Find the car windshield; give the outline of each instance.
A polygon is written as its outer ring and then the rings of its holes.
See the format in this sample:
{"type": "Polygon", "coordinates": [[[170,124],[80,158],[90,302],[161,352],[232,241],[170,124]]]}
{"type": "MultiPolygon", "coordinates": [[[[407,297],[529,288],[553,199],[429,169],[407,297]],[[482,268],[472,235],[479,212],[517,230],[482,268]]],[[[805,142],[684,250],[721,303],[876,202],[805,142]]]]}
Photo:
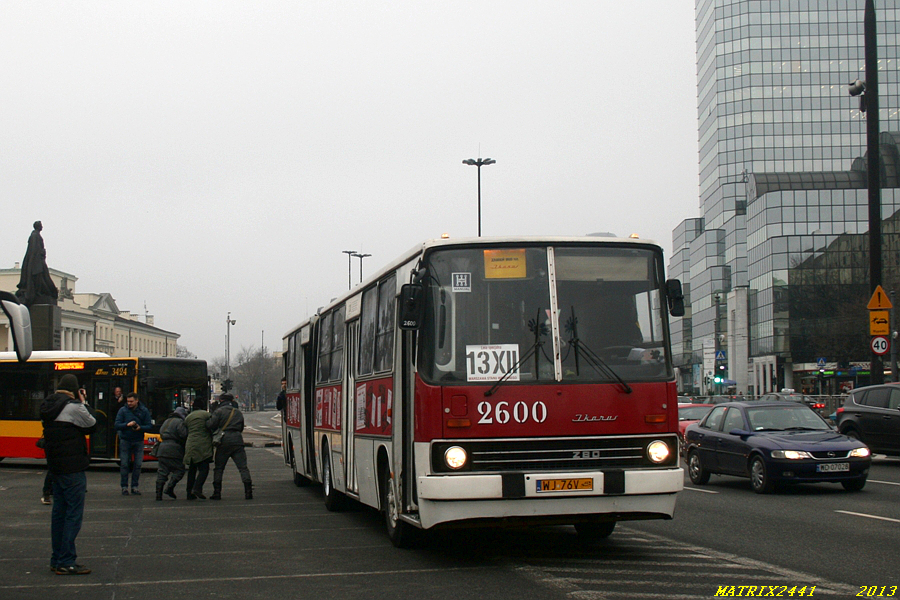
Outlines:
{"type": "Polygon", "coordinates": [[[712,406],[684,406],[678,408],[679,414],[679,420],[700,420],[711,410],[712,406]]]}
{"type": "Polygon", "coordinates": [[[831,429],[829,425],[813,411],[805,406],[799,405],[797,406],[773,406],[748,408],[747,413],[751,428],[755,431],[806,430],[819,430],[826,431],[831,429]]]}

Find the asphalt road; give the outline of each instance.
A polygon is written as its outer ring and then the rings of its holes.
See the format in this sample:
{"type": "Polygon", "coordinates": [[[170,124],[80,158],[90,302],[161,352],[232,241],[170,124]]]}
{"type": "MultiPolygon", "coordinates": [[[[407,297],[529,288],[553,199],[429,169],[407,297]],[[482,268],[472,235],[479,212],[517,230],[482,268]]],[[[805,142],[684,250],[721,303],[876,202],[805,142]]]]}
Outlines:
{"type": "Polygon", "coordinates": [[[256,432],[246,437],[256,445],[247,451],[256,488],[254,501],[245,501],[236,469],[228,465],[222,502],[183,500],[183,481],[176,490],[180,499],[155,502],[152,492],[155,469],[145,468],[142,497],[121,497],[115,465],[91,467],[84,527],[78,539],[79,560],[94,570],[87,576],[58,576],[49,571],[49,507],[38,503],[44,467],[37,461],[0,462],[0,598],[180,599],[211,598],[370,598],[527,599],[654,598],[697,599],[713,597],[724,586],[755,586],[754,595],[783,592],[816,586],[813,598],[853,598],[864,585],[890,586],[900,584],[895,566],[900,530],[900,460],[878,460],[865,491],[849,495],[839,485],[808,486],[770,496],[753,495],[746,480],[713,477],[709,485],[696,489],[688,481],[673,521],[620,524],[609,540],[590,548],[579,545],[573,528],[450,531],[430,536],[419,548],[401,551],[390,546],[379,513],[362,508],[341,513],[327,512],[318,487],[296,488],[282,463],[280,447],[264,447],[277,433],[265,430],[273,415],[264,413],[247,420],[256,432]]]}

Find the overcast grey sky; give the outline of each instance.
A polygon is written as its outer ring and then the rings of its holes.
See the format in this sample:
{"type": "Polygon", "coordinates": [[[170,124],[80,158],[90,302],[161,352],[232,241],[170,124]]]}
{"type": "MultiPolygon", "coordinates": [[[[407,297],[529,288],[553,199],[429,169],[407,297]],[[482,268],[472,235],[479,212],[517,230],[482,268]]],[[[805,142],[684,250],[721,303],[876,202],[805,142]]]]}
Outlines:
{"type": "Polygon", "coordinates": [[[4,1],[0,30],[0,191],[4,208],[0,262],[5,269],[22,260],[33,221],[42,219],[49,266],[78,276],[76,292],[110,292],[122,310],[155,315],[157,326],[181,334],[180,343],[205,360],[225,355],[226,314],[232,312],[231,356],[246,346],[281,348],[281,335],[347,287],[347,249],[372,254],[363,265],[369,273],[424,240],[443,234],[466,238],[477,233],[476,168],[461,164],[465,158],[493,157],[498,163],[482,168],[482,235],[580,235],[601,231],[654,239],[670,254],[672,229],[684,218],[699,216],[694,2],[673,0],[539,2],[528,0],[387,1],[44,2],[4,1]]]}

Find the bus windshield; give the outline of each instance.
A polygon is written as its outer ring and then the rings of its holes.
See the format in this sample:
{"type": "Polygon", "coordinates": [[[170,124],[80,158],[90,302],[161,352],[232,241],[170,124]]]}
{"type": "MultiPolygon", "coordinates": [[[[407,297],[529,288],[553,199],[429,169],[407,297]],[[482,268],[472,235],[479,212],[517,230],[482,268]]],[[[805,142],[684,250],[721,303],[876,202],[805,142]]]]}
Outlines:
{"type": "Polygon", "coordinates": [[[508,382],[555,382],[667,381],[672,376],[670,359],[665,352],[665,316],[660,291],[662,267],[660,254],[648,247],[598,246],[528,246],[505,248],[474,248],[434,250],[425,259],[426,316],[420,339],[419,372],[425,380],[440,384],[508,382]]]}

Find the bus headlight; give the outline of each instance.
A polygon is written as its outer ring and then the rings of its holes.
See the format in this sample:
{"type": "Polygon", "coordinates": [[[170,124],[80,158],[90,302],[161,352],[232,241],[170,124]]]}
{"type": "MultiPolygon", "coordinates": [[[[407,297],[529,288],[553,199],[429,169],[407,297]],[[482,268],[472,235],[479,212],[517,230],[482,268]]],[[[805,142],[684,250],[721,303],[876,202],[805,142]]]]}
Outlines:
{"type": "Polygon", "coordinates": [[[648,456],[651,461],[658,464],[666,461],[669,457],[671,452],[669,446],[664,442],[660,440],[656,440],[649,444],[647,450],[648,456]]]}
{"type": "Polygon", "coordinates": [[[444,462],[450,469],[457,470],[462,468],[467,463],[467,453],[462,447],[456,446],[450,446],[444,453],[444,462]]]}

